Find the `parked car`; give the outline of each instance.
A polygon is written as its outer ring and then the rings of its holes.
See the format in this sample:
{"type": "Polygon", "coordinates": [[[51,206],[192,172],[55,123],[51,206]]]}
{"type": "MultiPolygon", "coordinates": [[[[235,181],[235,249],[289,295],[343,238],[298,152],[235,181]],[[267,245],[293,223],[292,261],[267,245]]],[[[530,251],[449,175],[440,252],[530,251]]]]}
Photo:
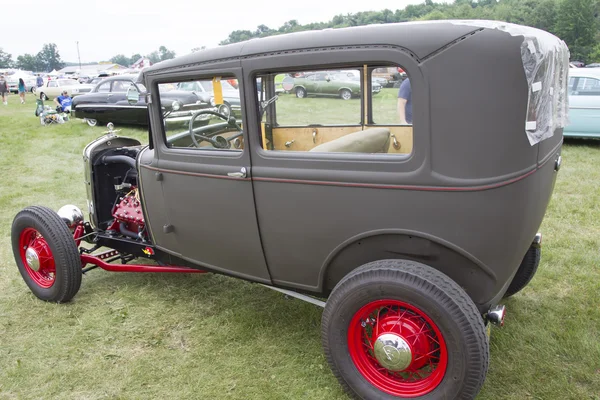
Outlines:
{"type": "MultiPolygon", "coordinates": [[[[538,269],[541,252],[540,228],[560,169],[567,96],[555,95],[567,91],[568,49],[562,40],[544,31],[508,23],[476,20],[398,23],[286,34],[208,49],[149,66],[127,90],[127,102],[137,106],[141,95],[149,97],[149,145],[116,134],[111,123],[107,133],[82,149],[87,200],[87,217],[73,204],[56,211],[44,206],[29,206],[15,215],[11,230],[12,249],[18,269],[31,292],[42,300],[63,303],[73,298],[81,287],[82,273],[97,267],[109,271],[150,272],[213,272],[251,281],[323,308],[320,331],[324,355],[341,387],[358,399],[475,399],[488,373],[490,326],[504,324],[503,299],[524,289],[538,269]],[[275,94],[275,78],[301,70],[313,70],[315,79],[335,69],[373,69],[400,64],[412,82],[413,125],[399,124],[395,96],[376,96],[359,81],[320,80],[331,95],[360,100],[323,107],[334,102],[302,101],[275,94]],[[192,115],[188,129],[168,130],[160,116],[170,92],[157,89],[195,80],[219,82],[236,77],[244,104],[241,119],[203,108],[192,115]],[[211,124],[195,128],[194,119],[211,114],[211,124]],[[257,78],[262,81],[260,99],[255,95],[257,78]]],[[[295,335],[268,328],[280,316],[265,311],[260,322],[274,345],[284,347],[295,335]]],[[[259,302],[248,307],[269,307],[259,302]]],[[[496,346],[506,346],[507,336],[496,346]]],[[[493,356],[502,357],[501,347],[493,356]]],[[[223,345],[245,346],[243,342],[223,345]]]]}
{"type": "Polygon", "coordinates": [[[41,86],[36,89],[37,94],[41,100],[49,100],[61,95],[65,90],[72,98],[92,91],[93,85],[81,84],[76,80],[70,79],[53,79],[47,81],[41,86]]]}
{"type": "MultiPolygon", "coordinates": [[[[148,126],[148,116],[146,100],[146,87],[141,83],[136,82],[137,75],[118,75],[116,76],[100,78],[99,82],[94,86],[90,93],[74,98],[72,105],[72,113],[75,118],[85,119],[89,126],[94,126],[108,122],[130,125],[148,126]],[[128,102],[126,96],[128,89],[133,86],[140,93],[138,101],[132,104],[128,102]]],[[[188,121],[194,110],[210,107],[208,95],[200,96],[188,91],[176,90],[165,92],[161,99],[164,117],[169,117],[169,122],[188,121]]]]}
{"type": "MultiPolygon", "coordinates": [[[[241,117],[241,106],[239,92],[231,83],[232,79],[221,81],[222,94],[224,103],[226,107],[222,109],[222,113],[228,116],[233,113],[234,116],[241,117]]],[[[204,94],[209,96],[211,106],[216,106],[214,97],[213,82],[209,80],[204,80],[200,81],[195,81],[181,82],[176,85],[177,90],[204,94]]]]}
{"type": "Polygon", "coordinates": [[[36,82],[36,77],[32,75],[13,74],[7,77],[7,82],[9,91],[14,93],[18,93],[18,86],[19,78],[22,78],[24,81],[26,90],[30,92],[35,92],[37,87],[36,82]]]}
{"type": "Polygon", "coordinates": [[[588,64],[584,67],[589,68],[598,68],[600,67],[600,63],[590,63],[592,64],[588,64]]]}
{"type": "Polygon", "coordinates": [[[569,84],[568,88],[569,104],[569,124],[564,128],[564,137],[593,138],[600,138],[600,69],[577,68],[569,70],[569,84]]]}
{"type": "MultiPolygon", "coordinates": [[[[355,76],[350,76],[346,73],[323,71],[322,72],[308,73],[303,76],[298,78],[294,78],[294,85],[292,90],[298,98],[304,98],[308,96],[318,96],[339,97],[344,100],[349,100],[360,95],[361,86],[360,79],[355,76]]],[[[372,93],[379,93],[382,87],[377,83],[372,83],[372,93]]]]}
{"type": "Polygon", "coordinates": [[[574,60],[576,61],[571,61],[571,64],[578,68],[581,68],[585,66],[585,63],[581,61],[578,61],[574,60]]]}

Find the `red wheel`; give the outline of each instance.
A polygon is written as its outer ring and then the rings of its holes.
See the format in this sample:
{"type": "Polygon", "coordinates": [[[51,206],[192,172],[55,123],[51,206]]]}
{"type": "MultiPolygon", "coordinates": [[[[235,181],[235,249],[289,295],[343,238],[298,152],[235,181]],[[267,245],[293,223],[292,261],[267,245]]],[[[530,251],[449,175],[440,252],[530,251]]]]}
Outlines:
{"type": "Polygon", "coordinates": [[[54,284],[56,271],[54,259],[48,243],[40,233],[35,228],[25,228],[21,233],[19,239],[19,247],[21,260],[27,273],[36,284],[43,288],[49,288],[54,284]]]}
{"type": "Polygon", "coordinates": [[[461,287],[446,275],[424,264],[405,260],[382,260],[365,264],[345,276],[334,288],[326,303],[322,318],[322,344],[329,365],[343,388],[356,398],[388,400],[403,398],[425,400],[474,399],[484,382],[488,367],[489,347],[482,316],[473,302],[461,287]]]}
{"type": "Polygon", "coordinates": [[[78,249],[72,234],[66,224],[57,213],[47,207],[34,206],[25,208],[16,215],[13,221],[11,234],[13,253],[21,275],[32,292],[39,298],[46,301],[59,302],[65,302],[69,300],[76,294],[80,287],[82,275],[82,267],[78,249]]]}
{"type": "Polygon", "coordinates": [[[351,320],[348,331],[348,347],[350,355],[359,372],[373,385],[380,390],[395,396],[414,397],[425,395],[435,389],[443,379],[446,369],[448,359],[446,346],[442,334],[437,326],[427,315],[417,308],[402,301],[388,299],[374,301],[362,307],[351,320]]]}

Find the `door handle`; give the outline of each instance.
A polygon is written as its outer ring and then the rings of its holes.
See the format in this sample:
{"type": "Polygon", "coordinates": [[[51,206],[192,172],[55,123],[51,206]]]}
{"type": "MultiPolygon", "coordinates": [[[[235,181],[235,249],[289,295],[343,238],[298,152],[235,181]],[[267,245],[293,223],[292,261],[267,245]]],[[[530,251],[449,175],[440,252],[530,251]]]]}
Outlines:
{"type": "Polygon", "coordinates": [[[247,169],[244,167],[243,166],[239,172],[231,172],[227,174],[229,177],[246,178],[247,176],[247,169]]]}

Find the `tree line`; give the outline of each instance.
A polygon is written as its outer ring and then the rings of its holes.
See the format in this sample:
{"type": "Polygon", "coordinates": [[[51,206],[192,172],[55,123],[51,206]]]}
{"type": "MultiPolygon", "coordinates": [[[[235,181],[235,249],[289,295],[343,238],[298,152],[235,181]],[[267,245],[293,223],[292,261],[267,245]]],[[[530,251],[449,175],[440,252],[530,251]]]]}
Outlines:
{"type": "Polygon", "coordinates": [[[403,9],[361,12],[335,15],[330,21],[300,25],[297,20],[290,20],[277,29],[272,29],[265,25],[259,25],[256,30],[238,30],[231,32],[227,38],[219,44],[224,45],[244,41],[254,38],[270,36],[294,32],[366,25],[424,20],[465,19],[480,19],[497,20],[535,27],[552,33],[564,40],[569,47],[572,60],[579,60],[587,63],[600,62],[600,25],[598,18],[600,7],[600,0],[456,0],[452,3],[437,3],[432,0],[425,0],[422,4],[410,5],[403,9]]]}
{"type": "MultiPolygon", "coordinates": [[[[80,65],[77,63],[63,63],[56,44],[51,43],[49,44],[44,44],[42,50],[36,54],[26,54],[20,55],[13,61],[12,55],[4,51],[0,47],[0,68],[15,68],[28,71],[41,72],[49,72],[55,69],[58,70],[67,65],[80,65]]],[[[176,53],[168,49],[164,46],[160,46],[157,50],[150,53],[145,56],[150,60],[152,64],[165,60],[175,58],[176,53]]],[[[142,57],[140,54],[134,54],[130,57],[120,54],[111,58],[109,61],[127,67],[133,64],[142,57]]],[[[94,63],[85,63],[81,65],[96,64],[94,63]]]]}
{"type": "Polygon", "coordinates": [[[41,72],[42,71],[50,72],[54,69],[59,69],[64,67],[64,63],[62,61],[56,45],[57,44],[52,43],[48,44],[44,44],[41,50],[35,55],[26,53],[17,57],[16,61],[12,61],[12,55],[5,52],[0,47],[0,68],[16,68],[31,71],[41,72]]]}

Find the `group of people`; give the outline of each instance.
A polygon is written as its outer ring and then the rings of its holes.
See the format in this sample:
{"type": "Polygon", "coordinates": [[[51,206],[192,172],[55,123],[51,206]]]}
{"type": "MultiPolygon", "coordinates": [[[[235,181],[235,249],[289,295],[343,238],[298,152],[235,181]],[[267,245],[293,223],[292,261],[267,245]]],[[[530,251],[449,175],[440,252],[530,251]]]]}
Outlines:
{"type": "MultiPolygon", "coordinates": [[[[9,91],[8,83],[2,74],[0,77],[0,92],[2,99],[3,104],[6,105],[8,104],[7,98],[9,91]]],[[[18,93],[20,98],[21,104],[25,104],[25,96],[26,88],[24,80],[21,78],[19,78],[18,85],[18,93]]]]}
{"type": "MultiPolygon", "coordinates": [[[[54,100],[56,107],[56,112],[70,112],[71,105],[72,101],[71,97],[65,89],[61,95],[56,97],[54,100]]],[[[4,105],[8,105],[8,98],[9,90],[8,83],[5,78],[4,75],[0,75],[0,94],[4,105]]],[[[19,78],[18,87],[18,93],[20,98],[21,104],[25,104],[25,98],[26,86],[24,80],[21,78],[19,78]]],[[[39,86],[43,85],[43,78],[38,75],[37,84],[39,86]]]]}

